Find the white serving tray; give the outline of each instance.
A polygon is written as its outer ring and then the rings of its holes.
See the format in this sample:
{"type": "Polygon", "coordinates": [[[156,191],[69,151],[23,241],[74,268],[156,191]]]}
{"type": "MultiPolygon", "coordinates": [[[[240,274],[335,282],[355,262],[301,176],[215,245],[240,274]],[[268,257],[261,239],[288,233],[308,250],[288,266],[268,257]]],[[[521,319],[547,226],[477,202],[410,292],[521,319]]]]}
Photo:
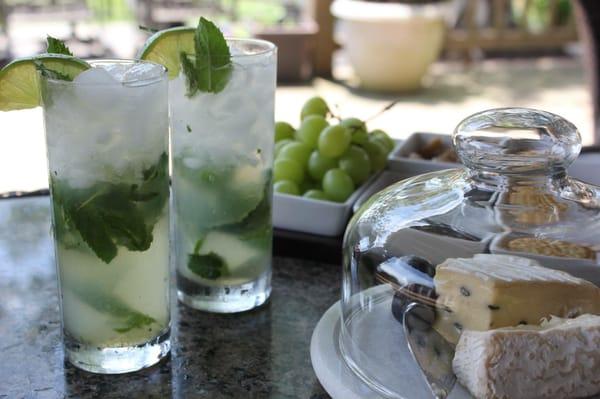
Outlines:
{"type": "Polygon", "coordinates": [[[426,144],[426,143],[435,138],[441,138],[444,143],[448,146],[452,146],[452,136],[445,134],[418,132],[411,135],[391,152],[388,159],[388,170],[400,172],[412,176],[435,171],[446,169],[462,167],[462,164],[458,163],[439,162],[430,160],[409,158],[409,155],[426,144]]]}
{"type": "Polygon", "coordinates": [[[274,194],[273,206],[273,225],[277,228],[302,232],[326,236],[338,236],[343,234],[349,219],[352,212],[352,206],[357,199],[362,193],[372,182],[376,180],[379,174],[375,174],[364,183],[343,203],[312,199],[303,197],[277,193],[274,194]]]}
{"type": "MultiPolygon", "coordinates": [[[[326,236],[339,236],[344,232],[350,217],[356,209],[354,205],[366,190],[371,190],[371,185],[375,183],[383,172],[379,172],[372,176],[364,183],[343,203],[311,199],[297,196],[275,193],[273,203],[273,225],[278,228],[326,236]]],[[[396,144],[391,154],[397,151],[403,145],[403,140],[395,140],[396,144]]]]}

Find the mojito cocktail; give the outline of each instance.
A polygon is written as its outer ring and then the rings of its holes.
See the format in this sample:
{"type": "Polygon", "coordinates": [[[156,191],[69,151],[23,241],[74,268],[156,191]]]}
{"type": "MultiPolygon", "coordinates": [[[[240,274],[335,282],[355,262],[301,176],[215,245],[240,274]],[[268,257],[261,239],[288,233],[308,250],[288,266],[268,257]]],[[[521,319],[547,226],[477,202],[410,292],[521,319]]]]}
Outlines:
{"type": "Polygon", "coordinates": [[[54,229],[66,357],[75,365],[89,371],[103,373],[119,373],[137,370],[156,363],[169,352],[169,209],[167,76],[163,66],[147,62],[99,61],[70,81],[60,79],[60,75],[42,73],[41,88],[48,153],[54,229]]]}
{"type": "Polygon", "coordinates": [[[270,295],[272,232],[271,210],[272,198],[271,169],[273,154],[274,118],[274,98],[276,74],[276,47],[266,41],[224,39],[217,27],[202,18],[198,28],[181,28],[160,32],[148,41],[141,57],[166,62],[168,54],[177,54],[177,59],[167,65],[171,76],[169,87],[174,207],[174,249],[179,300],[186,304],[201,310],[226,313],[248,310],[265,302],[270,295]]]}

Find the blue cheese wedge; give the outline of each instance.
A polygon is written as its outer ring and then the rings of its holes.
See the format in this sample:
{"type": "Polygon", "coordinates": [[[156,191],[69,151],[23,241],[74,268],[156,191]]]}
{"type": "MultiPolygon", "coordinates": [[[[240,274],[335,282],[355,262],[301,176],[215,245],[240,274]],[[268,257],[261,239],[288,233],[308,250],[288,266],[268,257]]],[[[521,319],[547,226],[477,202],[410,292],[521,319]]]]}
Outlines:
{"type": "Polygon", "coordinates": [[[555,318],[541,327],[529,326],[482,331],[463,331],[457,346],[453,363],[453,369],[459,382],[463,385],[478,399],[540,399],[544,398],[561,399],[580,398],[592,396],[600,393],[600,315],[583,315],[575,319],[561,319],[555,318]]]}
{"type": "Polygon", "coordinates": [[[589,281],[574,277],[568,273],[540,266],[536,261],[522,257],[506,255],[478,254],[471,258],[451,258],[438,265],[434,281],[436,292],[438,296],[436,303],[437,313],[434,327],[450,342],[456,343],[463,330],[483,331],[492,329],[522,325],[539,325],[542,319],[554,316],[572,318],[587,313],[600,315],[600,289],[589,281]]]}

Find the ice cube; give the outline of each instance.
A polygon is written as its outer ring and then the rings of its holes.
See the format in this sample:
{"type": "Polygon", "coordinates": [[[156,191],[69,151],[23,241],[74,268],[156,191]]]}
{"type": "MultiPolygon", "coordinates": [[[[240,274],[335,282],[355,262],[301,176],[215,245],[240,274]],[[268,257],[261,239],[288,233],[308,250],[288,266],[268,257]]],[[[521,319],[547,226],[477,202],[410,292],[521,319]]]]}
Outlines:
{"type": "Polygon", "coordinates": [[[94,67],[80,73],[74,80],[74,83],[84,85],[112,85],[119,84],[119,81],[114,78],[107,70],[103,68],[94,67]]]}
{"type": "Polygon", "coordinates": [[[145,84],[152,80],[159,79],[164,73],[164,68],[161,66],[156,64],[140,62],[133,65],[126,71],[123,77],[123,81],[126,85],[130,86],[134,86],[138,83],[142,82],[145,84]]]}
{"type": "Polygon", "coordinates": [[[235,64],[230,78],[225,87],[225,92],[243,90],[249,86],[251,77],[250,72],[247,68],[239,64],[235,64]]]}
{"type": "Polygon", "coordinates": [[[98,118],[101,112],[103,118],[110,118],[109,112],[118,112],[125,100],[123,98],[123,85],[118,81],[114,79],[109,72],[102,68],[92,68],[78,75],[75,81],[74,92],[75,96],[71,101],[72,105],[77,112],[82,115],[77,119],[82,119],[83,115],[87,115],[90,119],[98,118]]]}
{"type": "Polygon", "coordinates": [[[122,82],[125,74],[131,65],[123,63],[109,63],[105,64],[98,64],[98,67],[105,70],[115,79],[120,82],[122,82]]]}
{"type": "Polygon", "coordinates": [[[183,160],[183,164],[189,169],[200,169],[202,166],[202,162],[200,159],[192,157],[185,157],[183,160]]]}

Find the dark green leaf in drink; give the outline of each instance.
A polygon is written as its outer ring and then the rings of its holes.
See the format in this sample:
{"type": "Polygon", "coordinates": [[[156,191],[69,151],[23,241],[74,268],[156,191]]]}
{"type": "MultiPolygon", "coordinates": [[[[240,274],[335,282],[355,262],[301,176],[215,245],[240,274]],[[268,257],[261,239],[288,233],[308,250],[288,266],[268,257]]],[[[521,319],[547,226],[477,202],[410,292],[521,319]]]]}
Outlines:
{"type": "Polygon", "coordinates": [[[93,207],[85,207],[78,210],[72,207],[65,209],[69,219],[78,231],[85,243],[93,250],[96,255],[106,263],[109,263],[117,255],[117,247],[111,237],[106,225],[102,219],[102,215],[97,212],[93,207]]]}
{"type": "Polygon", "coordinates": [[[57,240],[70,248],[78,247],[77,236],[105,263],[110,263],[117,254],[119,245],[133,251],[147,251],[153,240],[152,231],[164,209],[169,193],[167,170],[168,158],[164,152],[156,164],[143,171],[141,182],[132,185],[101,182],[85,189],[72,188],[65,182],[52,178],[52,186],[57,240]]]}
{"type": "Polygon", "coordinates": [[[88,286],[73,286],[68,288],[85,303],[99,312],[105,314],[109,315],[119,320],[119,325],[112,328],[119,333],[125,333],[135,329],[150,325],[156,322],[155,319],[145,314],[134,309],[119,299],[108,295],[97,288],[88,286]]]}
{"type": "Polygon", "coordinates": [[[214,252],[209,253],[204,255],[196,254],[197,253],[188,255],[188,269],[203,278],[210,279],[216,279],[227,274],[227,266],[223,258],[214,252]]]}

